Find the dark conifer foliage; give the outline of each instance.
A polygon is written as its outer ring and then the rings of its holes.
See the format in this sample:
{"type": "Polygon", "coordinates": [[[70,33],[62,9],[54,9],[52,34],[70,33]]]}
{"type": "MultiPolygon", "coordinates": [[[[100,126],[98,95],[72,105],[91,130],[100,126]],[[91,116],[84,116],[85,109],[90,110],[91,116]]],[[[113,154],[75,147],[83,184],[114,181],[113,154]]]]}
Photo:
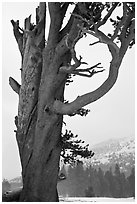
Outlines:
{"type": "MultiPolygon", "coordinates": [[[[124,173],[120,171],[120,168],[118,164],[115,165],[115,169],[113,173],[111,168],[107,171],[105,172],[100,168],[97,170],[90,166],[86,169],[82,163],[79,163],[74,166],[69,166],[67,172],[65,169],[65,173],[67,176],[66,180],[58,184],[58,186],[59,194],[63,196],[76,197],[109,197],[120,198],[135,197],[135,170],[136,169],[132,168],[131,173],[127,178],[124,173]]],[[[62,169],[64,173],[65,166],[64,168],[64,165],[62,169]]]]}
{"type": "Polygon", "coordinates": [[[63,133],[62,136],[62,149],[61,156],[63,159],[64,163],[71,163],[82,162],[81,158],[87,158],[87,159],[92,157],[94,154],[95,153],[90,150],[89,149],[89,144],[85,145],[84,144],[85,142],[80,139],[77,139],[78,135],[74,135],[71,131],[66,130],[64,135],[63,133]]]}

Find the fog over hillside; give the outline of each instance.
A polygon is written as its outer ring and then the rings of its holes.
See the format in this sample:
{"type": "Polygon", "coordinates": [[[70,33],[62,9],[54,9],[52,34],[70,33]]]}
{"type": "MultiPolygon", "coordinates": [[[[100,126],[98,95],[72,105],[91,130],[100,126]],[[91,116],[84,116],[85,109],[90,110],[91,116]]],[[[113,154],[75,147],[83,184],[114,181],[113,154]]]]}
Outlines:
{"type": "Polygon", "coordinates": [[[95,154],[91,159],[90,162],[88,159],[87,164],[91,164],[93,166],[99,166],[103,167],[104,165],[104,169],[105,171],[105,167],[113,167],[117,162],[119,165],[121,170],[127,174],[127,175],[129,174],[132,167],[134,166],[135,162],[135,138],[133,137],[122,137],[124,138],[116,139],[111,139],[98,144],[93,146],[91,148],[95,154]]]}

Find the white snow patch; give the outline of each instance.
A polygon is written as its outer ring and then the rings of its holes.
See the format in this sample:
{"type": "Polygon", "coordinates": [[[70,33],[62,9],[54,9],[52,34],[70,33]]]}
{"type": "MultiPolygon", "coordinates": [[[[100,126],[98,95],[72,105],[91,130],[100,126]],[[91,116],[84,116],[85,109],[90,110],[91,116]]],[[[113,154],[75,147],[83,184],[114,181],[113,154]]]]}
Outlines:
{"type": "Polygon", "coordinates": [[[99,197],[90,197],[92,198],[86,197],[60,197],[60,202],[130,202],[128,203],[133,202],[135,202],[135,199],[133,198],[115,198],[99,197]]]}
{"type": "Polygon", "coordinates": [[[100,162],[103,164],[108,163],[108,158],[104,158],[100,159],[100,162]]]}

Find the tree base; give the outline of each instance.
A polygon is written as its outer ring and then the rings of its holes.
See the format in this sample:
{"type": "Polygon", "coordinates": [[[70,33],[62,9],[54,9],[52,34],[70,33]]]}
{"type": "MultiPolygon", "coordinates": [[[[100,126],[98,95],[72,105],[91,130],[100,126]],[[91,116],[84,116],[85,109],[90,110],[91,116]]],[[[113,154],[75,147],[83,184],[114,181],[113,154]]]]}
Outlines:
{"type": "Polygon", "coordinates": [[[17,191],[9,192],[8,194],[8,192],[3,194],[2,197],[2,202],[19,202],[20,195],[22,191],[22,189],[20,189],[17,191]]]}
{"type": "MultiPolygon", "coordinates": [[[[2,202],[20,202],[20,194],[21,196],[22,189],[17,190],[19,191],[8,192],[10,193],[7,192],[3,194],[2,195],[2,202]]],[[[59,202],[59,198],[57,193],[56,201],[54,202],[59,202]]]]}

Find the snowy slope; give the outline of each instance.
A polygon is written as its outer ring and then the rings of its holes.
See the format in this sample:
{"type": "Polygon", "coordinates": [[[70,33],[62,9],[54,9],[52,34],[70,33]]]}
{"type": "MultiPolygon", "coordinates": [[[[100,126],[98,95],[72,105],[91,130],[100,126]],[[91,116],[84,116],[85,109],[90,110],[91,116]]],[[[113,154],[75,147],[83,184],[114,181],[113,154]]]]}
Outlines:
{"type": "Polygon", "coordinates": [[[103,170],[106,170],[110,168],[112,165],[112,169],[114,167],[116,163],[118,163],[122,171],[128,174],[132,167],[134,166],[135,162],[135,141],[134,137],[126,137],[124,138],[116,139],[112,139],[98,144],[91,147],[95,154],[90,160],[86,161],[86,165],[90,165],[90,164],[95,167],[100,167],[105,169],[103,170]]]}
{"type": "Polygon", "coordinates": [[[10,180],[9,182],[12,183],[22,183],[22,177],[20,176],[21,177],[17,177],[15,178],[10,180]]]}
{"type": "Polygon", "coordinates": [[[14,191],[19,190],[17,189],[22,188],[22,177],[20,176],[21,177],[17,177],[15,178],[10,180],[9,182],[11,186],[11,190],[14,191]]]}

